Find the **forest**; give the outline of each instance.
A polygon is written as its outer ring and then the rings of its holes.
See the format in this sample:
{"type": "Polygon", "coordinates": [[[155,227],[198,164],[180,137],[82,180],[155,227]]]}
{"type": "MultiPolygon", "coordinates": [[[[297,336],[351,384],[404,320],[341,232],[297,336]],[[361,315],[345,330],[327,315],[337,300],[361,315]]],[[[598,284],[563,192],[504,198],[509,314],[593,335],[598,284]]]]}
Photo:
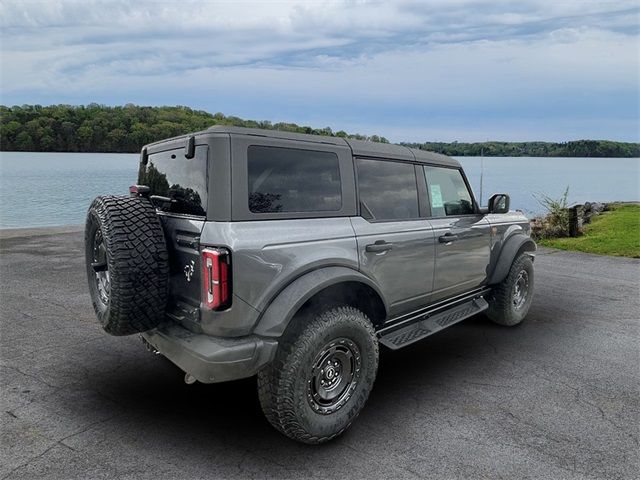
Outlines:
{"type": "MultiPolygon", "coordinates": [[[[298,125],[294,123],[247,120],[234,116],[226,116],[222,113],[211,113],[182,106],[149,107],[129,104],[122,106],[108,106],[96,104],[91,104],[84,106],[58,105],[44,106],[38,105],[0,106],[0,151],[102,152],[135,153],[145,144],[171,137],[202,130],[214,125],[228,125],[351,138],[376,142],[390,143],[384,136],[333,131],[330,127],[318,128],[298,125]]],[[[536,156],[559,157],[640,157],[640,143],[628,143],[603,140],[578,140],[561,143],[543,142],[491,142],[471,143],[450,142],[400,143],[410,147],[433,151],[453,156],[536,156]]]]}
{"type": "Polygon", "coordinates": [[[0,151],[100,152],[132,153],[139,152],[143,145],[160,140],[192,132],[200,131],[214,125],[228,125],[321,135],[346,137],[388,143],[387,139],[376,135],[368,136],[347,133],[343,131],[334,132],[328,127],[318,129],[291,123],[247,120],[218,113],[212,114],[182,106],[168,107],[154,107],[127,105],[114,107],[95,104],[84,106],[56,105],[49,106],[29,105],[8,107],[0,105],[0,151]]]}
{"type": "Polygon", "coordinates": [[[601,140],[579,140],[560,143],[546,142],[498,142],[494,141],[475,143],[464,143],[454,142],[450,143],[436,142],[414,143],[400,143],[406,146],[441,153],[452,156],[494,156],[517,157],[521,156],[532,157],[640,157],[640,143],[631,143],[601,140]]]}

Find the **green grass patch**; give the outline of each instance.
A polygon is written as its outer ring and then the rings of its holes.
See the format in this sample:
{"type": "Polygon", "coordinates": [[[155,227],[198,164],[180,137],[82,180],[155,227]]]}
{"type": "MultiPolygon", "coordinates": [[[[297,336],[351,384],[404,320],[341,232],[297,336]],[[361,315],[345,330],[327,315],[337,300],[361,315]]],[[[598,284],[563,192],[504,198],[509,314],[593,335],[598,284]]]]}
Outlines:
{"type": "Polygon", "coordinates": [[[614,204],[610,210],[592,218],[591,223],[584,226],[584,235],[574,238],[558,238],[542,239],[538,243],[543,246],[565,250],[569,250],[606,255],[640,258],[640,204],[614,204]]]}

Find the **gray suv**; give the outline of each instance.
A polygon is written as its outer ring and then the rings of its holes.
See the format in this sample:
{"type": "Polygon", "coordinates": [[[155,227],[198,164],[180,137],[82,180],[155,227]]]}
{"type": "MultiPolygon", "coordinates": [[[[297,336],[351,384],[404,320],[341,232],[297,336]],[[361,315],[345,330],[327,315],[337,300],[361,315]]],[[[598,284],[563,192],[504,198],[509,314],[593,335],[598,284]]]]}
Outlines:
{"type": "Polygon", "coordinates": [[[104,330],[113,335],[139,334],[149,349],[168,358],[185,372],[185,382],[221,382],[256,375],[260,402],[268,421],[283,434],[301,442],[318,443],[337,437],[349,427],[365,404],[376,377],[380,345],[392,350],[402,348],[482,311],[497,324],[512,326],[522,322],[531,304],[534,284],[533,253],[536,249],[526,216],[509,208],[509,197],[503,193],[492,196],[486,209],[477,204],[459,162],[446,156],[400,146],[337,138],[220,126],[205,131],[147,145],[142,149],[138,180],[127,196],[96,197],[88,211],[85,235],[88,282],[93,305],[104,330]]]}

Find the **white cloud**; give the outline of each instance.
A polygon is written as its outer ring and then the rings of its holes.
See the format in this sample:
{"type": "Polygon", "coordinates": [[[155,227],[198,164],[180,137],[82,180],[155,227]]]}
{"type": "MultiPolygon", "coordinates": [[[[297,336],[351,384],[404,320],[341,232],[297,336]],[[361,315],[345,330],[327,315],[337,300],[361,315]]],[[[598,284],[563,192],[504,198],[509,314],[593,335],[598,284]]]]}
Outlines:
{"type": "MultiPolygon", "coordinates": [[[[373,2],[365,1],[264,1],[242,2],[190,1],[40,2],[4,0],[0,6],[0,25],[3,29],[1,76],[3,103],[47,101],[76,103],[142,101],[217,109],[216,102],[252,117],[262,114],[274,120],[317,121],[327,124],[361,125],[369,113],[406,110],[416,121],[397,113],[392,121],[414,128],[412,123],[439,116],[474,114],[479,120],[487,115],[520,115],[534,121],[542,114],[540,105],[550,101],[559,107],[549,115],[565,119],[571,113],[590,117],[608,111],[613,125],[629,112],[629,105],[621,105],[618,112],[604,101],[637,102],[638,74],[638,8],[635,2],[523,0],[519,2],[450,0],[373,2]],[[274,107],[279,102],[297,118],[282,118],[274,107]],[[330,106],[342,115],[337,122],[331,118],[330,106]],[[254,111],[245,107],[253,101],[254,111]]],[[[639,120],[631,118],[625,136],[633,135],[639,120]]]]}

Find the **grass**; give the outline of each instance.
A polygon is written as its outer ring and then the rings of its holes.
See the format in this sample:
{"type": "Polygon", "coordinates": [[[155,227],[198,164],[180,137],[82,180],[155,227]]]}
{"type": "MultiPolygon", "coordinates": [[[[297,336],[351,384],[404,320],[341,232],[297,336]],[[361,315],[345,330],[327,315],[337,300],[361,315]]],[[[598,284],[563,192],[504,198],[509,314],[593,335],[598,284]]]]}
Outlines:
{"type": "Polygon", "coordinates": [[[538,242],[540,245],[565,250],[569,250],[606,255],[640,258],[640,204],[614,204],[610,210],[592,218],[591,223],[584,226],[583,236],[572,238],[557,238],[543,239],[538,242]]]}

